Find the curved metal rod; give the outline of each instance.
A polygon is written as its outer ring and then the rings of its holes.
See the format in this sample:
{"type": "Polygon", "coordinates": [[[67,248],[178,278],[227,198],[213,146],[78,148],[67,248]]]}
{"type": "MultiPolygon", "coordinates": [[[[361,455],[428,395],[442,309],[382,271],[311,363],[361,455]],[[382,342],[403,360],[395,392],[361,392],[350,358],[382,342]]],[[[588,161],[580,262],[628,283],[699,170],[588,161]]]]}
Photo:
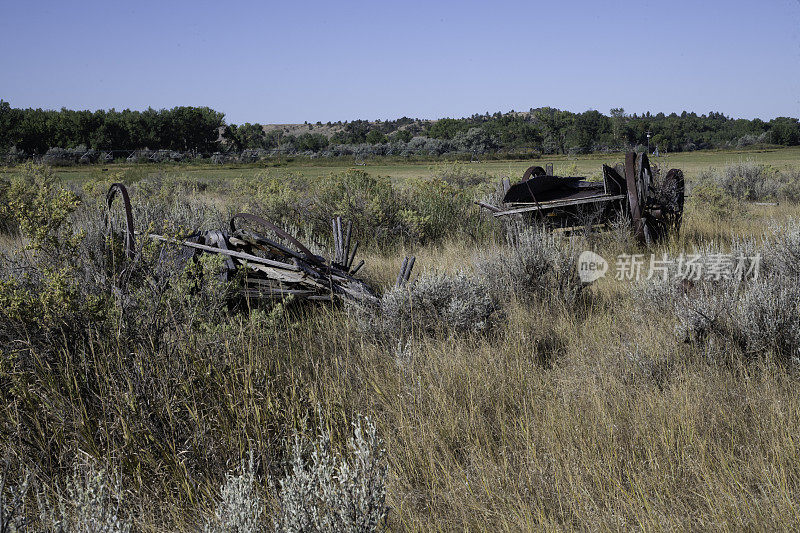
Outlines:
{"type": "Polygon", "coordinates": [[[540,166],[530,166],[524,173],[521,181],[526,181],[533,176],[534,177],[538,177],[546,175],[546,171],[540,166]]]}
{"type": "Polygon", "coordinates": [[[274,224],[258,216],[246,213],[237,213],[231,218],[230,227],[232,232],[236,231],[235,219],[239,218],[251,221],[261,225],[274,232],[280,237],[294,245],[297,249],[309,259],[313,260],[317,257],[307,248],[294,237],[274,224]]]}
{"type": "Polygon", "coordinates": [[[122,198],[125,215],[125,221],[126,225],[125,232],[125,252],[127,257],[132,260],[135,255],[135,245],[134,228],[131,204],[127,189],[123,183],[113,183],[110,187],[106,197],[107,213],[107,225],[111,231],[111,210],[115,197],[119,194],[122,198]]]}

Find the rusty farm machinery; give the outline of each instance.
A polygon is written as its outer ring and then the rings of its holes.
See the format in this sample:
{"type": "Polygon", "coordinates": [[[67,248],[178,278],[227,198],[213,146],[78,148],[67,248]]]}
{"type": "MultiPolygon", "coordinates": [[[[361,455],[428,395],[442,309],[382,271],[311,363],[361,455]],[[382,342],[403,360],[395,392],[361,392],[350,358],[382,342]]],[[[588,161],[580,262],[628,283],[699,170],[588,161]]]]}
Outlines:
{"type": "Polygon", "coordinates": [[[562,177],[553,175],[552,164],[548,164],[546,169],[539,166],[533,166],[527,169],[519,183],[512,185],[508,179],[503,180],[503,196],[501,205],[493,205],[483,202],[477,203],[492,212],[494,217],[508,217],[514,215],[524,218],[531,222],[538,222],[550,228],[573,228],[583,226],[608,226],[619,214],[627,217],[638,240],[647,244],[664,238],[680,229],[684,205],[684,173],[678,169],[670,169],[663,178],[656,180],[647,155],[630,152],[626,154],[624,166],[611,167],[603,164],[602,181],[590,181],[583,177],[562,177]]]}
{"type": "MultiPolygon", "coordinates": [[[[187,259],[195,260],[202,254],[215,254],[223,257],[223,265],[219,273],[220,278],[227,282],[239,281],[236,298],[250,302],[270,301],[291,296],[297,299],[313,301],[349,301],[368,304],[377,302],[377,293],[356,275],[364,264],[363,260],[355,264],[359,241],[353,241],[353,227],[351,222],[344,223],[340,217],[332,219],[333,253],[330,259],[314,253],[294,236],[271,222],[253,214],[240,213],[231,217],[229,228],[194,233],[183,238],[173,238],[155,234],[143,234],[146,238],[182,247],[188,251],[187,259]]],[[[116,183],[111,186],[106,197],[107,225],[111,238],[121,242],[127,260],[132,260],[136,254],[136,235],[129,193],[123,184],[116,183]],[[114,201],[119,196],[122,202],[122,213],[114,212],[114,201]]],[[[399,287],[409,281],[415,258],[406,257],[396,280],[399,287]]]]}

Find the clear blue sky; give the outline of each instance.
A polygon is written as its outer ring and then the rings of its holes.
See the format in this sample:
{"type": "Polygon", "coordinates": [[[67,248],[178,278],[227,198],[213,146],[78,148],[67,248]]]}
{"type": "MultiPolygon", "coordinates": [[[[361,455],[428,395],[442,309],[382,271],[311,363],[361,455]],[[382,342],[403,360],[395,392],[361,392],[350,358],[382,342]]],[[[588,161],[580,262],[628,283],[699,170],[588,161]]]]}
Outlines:
{"type": "Polygon", "coordinates": [[[228,123],[256,122],[271,123],[410,117],[433,118],[548,106],[577,111],[623,107],[629,112],[718,111],[736,117],[800,116],[800,0],[659,1],[511,1],[295,2],[177,1],[80,2],[0,0],[0,97],[15,107],[91,109],[106,108],[167,108],[180,105],[208,106],[225,113],[228,123]]]}

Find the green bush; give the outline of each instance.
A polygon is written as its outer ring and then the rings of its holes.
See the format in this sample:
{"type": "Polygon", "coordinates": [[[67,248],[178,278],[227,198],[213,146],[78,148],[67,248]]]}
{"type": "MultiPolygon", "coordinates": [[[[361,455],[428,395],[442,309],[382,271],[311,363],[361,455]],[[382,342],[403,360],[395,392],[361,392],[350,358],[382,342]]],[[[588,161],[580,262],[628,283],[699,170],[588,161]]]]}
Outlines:
{"type": "Polygon", "coordinates": [[[40,250],[46,246],[51,252],[58,248],[62,240],[72,238],[70,217],[80,203],[77,195],[57,184],[55,175],[49,167],[34,164],[29,162],[10,181],[0,182],[0,220],[4,221],[7,228],[20,231],[28,241],[28,249],[40,250]]]}
{"type": "Polygon", "coordinates": [[[478,212],[473,208],[471,199],[466,191],[455,186],[442,179],[434,178],[429,180],[421,179],[415,179],[409,180],[405,204],[407,208],[401,211],[403,219],[414,229],[421,243],[436,242],[475,226],[479,221],[478,212]]]}
{"type": "Polygon", "coordinates": [[[314,217],[317,229],[330,228],[330,219],[338,215],[347,220],[352,221],[362,241],[380,246],[390,245],[408,238],[414,233],[412,228],[400,214],[402,203],[399,195],[392,185],[388,178],[372,175],[360,170],[350,170],[318,180],[315,189],[314,217]]]}
{"type": "Polygon", "coordinates": [[[691,193],[696,199],[698,203],[708,209],[713,218],[727,218],[735,211],[736,203],[734,199],[716,182],[709,180],[702,180],[691,189],[691,193]]]}

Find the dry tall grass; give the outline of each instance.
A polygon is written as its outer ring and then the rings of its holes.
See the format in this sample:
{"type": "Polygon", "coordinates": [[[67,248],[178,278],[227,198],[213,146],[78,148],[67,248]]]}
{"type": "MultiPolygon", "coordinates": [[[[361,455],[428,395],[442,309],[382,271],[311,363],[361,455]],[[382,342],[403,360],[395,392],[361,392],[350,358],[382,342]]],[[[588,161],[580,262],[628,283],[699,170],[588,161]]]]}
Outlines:
{"type": "MultiPolygon", "coordinates": [[[[49,347],[10,337],[0,349],[0,453],[11,485],[29,470],[37,492],[53,495],[82,464],[100,465],[121,481],[120,513],[142,531],[198,530],[223,509],[219,490],[247,460],[247,492],[253,484],[267,515],[280,516],[280,484],[293,460],[293,435],[314,439],[319,426],[331,437],[331,452],[350,457],[346,442],[361,414],[376,424],[389,466],[386,482],[387,524],[391,531],[524,530],[800,530],[800,388],[796,366],[765,351],[758,358],[744,357],[734,344],[686,342],[674,302],[686,297],[666,291],[664,305],[649,304],[638,285],[608,277],[585,289],[577,302],[504,293],[494,327],[472,332],[442,326],[395,338],[365,333],[363,316],[355,309],[287,305],[242,315],[203,310],[194,300],[166,294],[159,311],[172,326],[145,339],[122,329],[110,334],[100,323],[49,347]]],[[[368,249],[366,275],[384,290],[392,286],[402,255],[417,254],[417,273],[459,274],[482,284],[474,262],[490,246],[496,254],[514,253],[489,231],[477,242],[468,238],[368,249]]],[[[724,222],[706,215],[706,204],[690,201],[682,234],[651,251],[675,254],[710,244],[728,250],[744,237],[763,238],[771,227],[800,216],[797,205],[759,206],[741,202],[724,222]]],[[[578,248],[589,247],[608,258],[622,251],[643,253],[621,231],[571,243],[578,248]]],[[[33,499],[28,505],[34,524],[38,506],[33,499]]],[[[228,488],[222,503],[233,500],[228,488]]]]}

